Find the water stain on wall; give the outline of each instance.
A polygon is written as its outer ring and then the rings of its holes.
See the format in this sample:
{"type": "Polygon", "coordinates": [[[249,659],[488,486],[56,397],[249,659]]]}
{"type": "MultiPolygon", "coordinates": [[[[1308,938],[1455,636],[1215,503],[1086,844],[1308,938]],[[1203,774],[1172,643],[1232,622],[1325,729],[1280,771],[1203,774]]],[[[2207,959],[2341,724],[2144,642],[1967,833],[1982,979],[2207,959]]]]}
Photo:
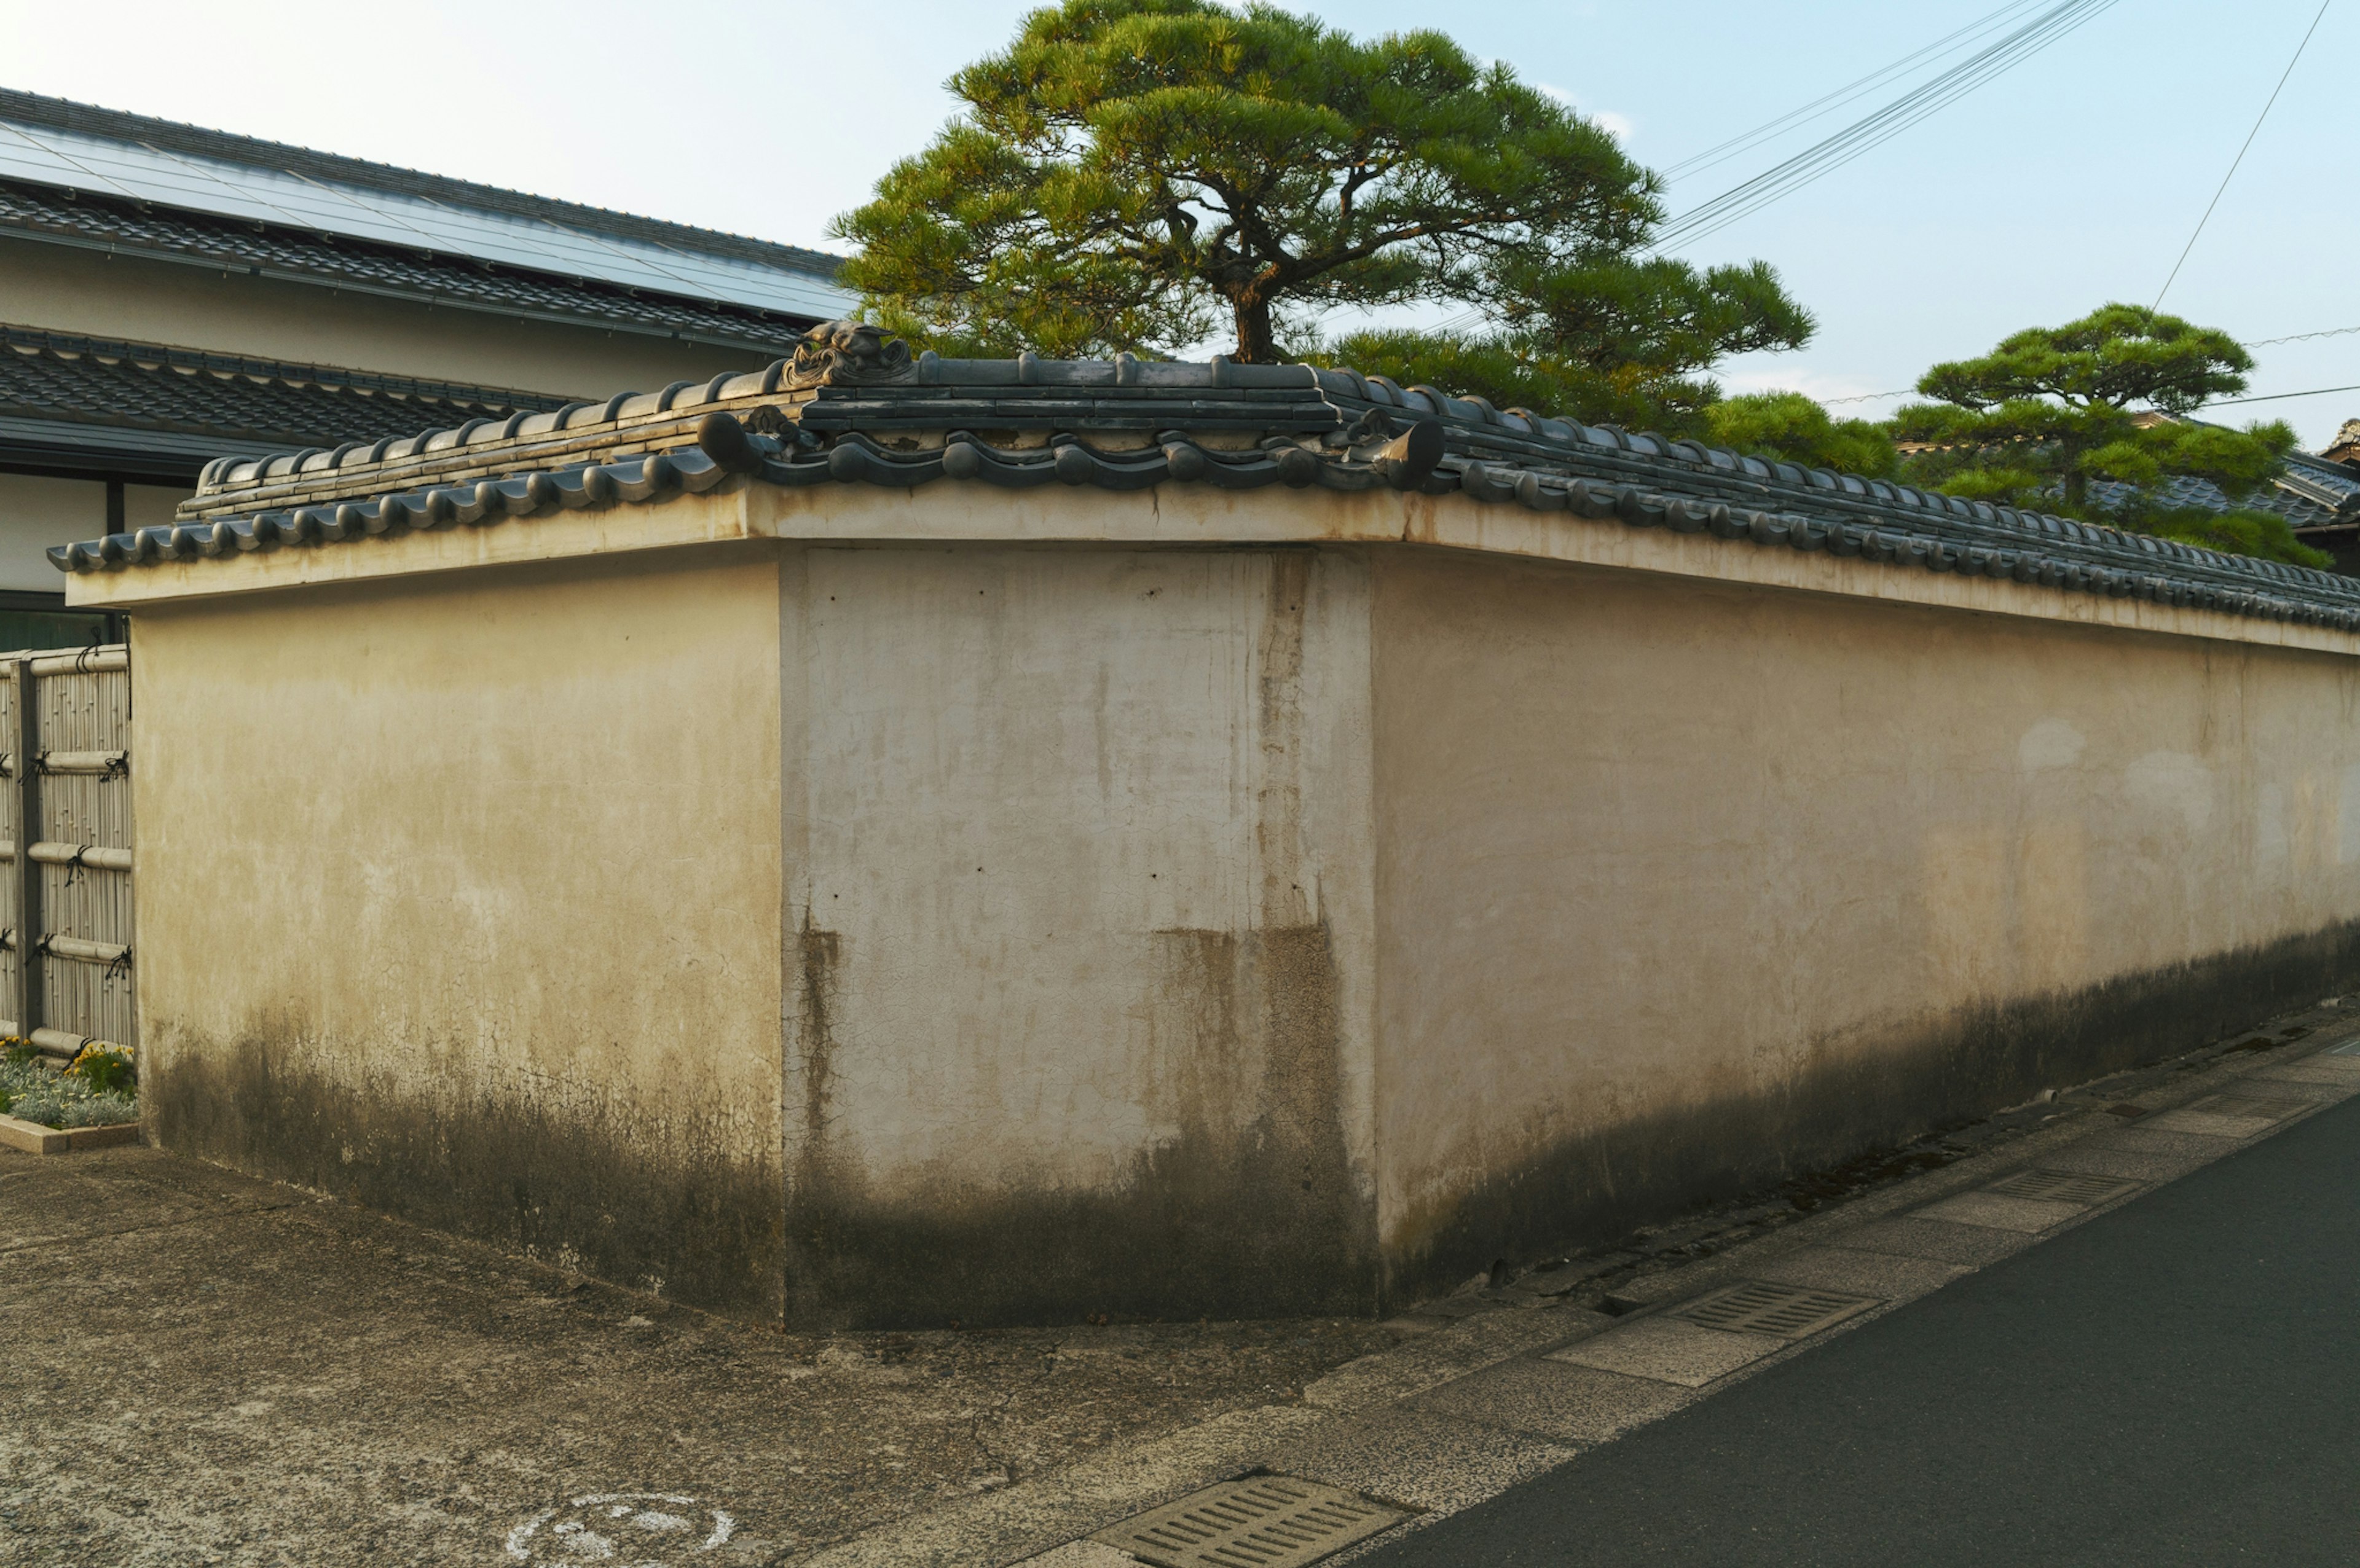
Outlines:
{"type": "Polygon", "coordinates": [[[1777,1092],[1710,1094],[1666,1113],[1636,1116],[1535,1140],[1523,1155],[1496,1161],[1500,1172],[1457,1195],[1405,1214],[1387,1239],[1386,1297],[1393,1304],[1452,1287],[1502,1256],[1513,1259],[1570,1246],[1609,1246],[1638,1227],[1742,1196],[2028,1099],[2037,1093],[2151,1063],[2252,1025],[2253,1021],[2360,985],[2360,920],[2215,957],[2116,977],[2095,986],[1961,1009],[1943,1020],[1820,1049],[1777,1092]]]}
{"type": "Polygon", "coordinates": [[[167,1048],[152,1052],[147,1106],[151,1138],[164,1148],[360,1203],[391,1214],[506,1247],[612,1282],[735,1315],[775,1321],[780,1316],[782,1236],[778,1170],[751,1128],[687,1107],[666,1107],[661,1116],[595,1093],[567,1094],[539,1083],[451,1084],[427,1097],[381,1073],[349,1077],[325,1069],[301,1030],[266,1021],[234,1040],[179,1039],[169,1018],[155,1025],[167,1048]]]}
{"type": "Polygon", "coordinates": [[[819,1145],[799,1157],[788,1207],[788,1320],[798,1326],[884,1328],[1075,1321],[1093,1315],[1173,1319],[1371,1312],[1378,1307],[1373,1203],[1349,1165],[1342,1121],[1337,975],[1327,931],[1317,924],[1233,932],[1192,930],[1155,932],[1156,993],[1146,1002],[1171,1044],[1171,1109],[1178,1130],[1133,1156],[1116,1180],[1085,1186],[1019,1180],[981,1187],[956,1167],[937,1168],[884,1192],[828,1149],[821,1114],[819,1145]]]}

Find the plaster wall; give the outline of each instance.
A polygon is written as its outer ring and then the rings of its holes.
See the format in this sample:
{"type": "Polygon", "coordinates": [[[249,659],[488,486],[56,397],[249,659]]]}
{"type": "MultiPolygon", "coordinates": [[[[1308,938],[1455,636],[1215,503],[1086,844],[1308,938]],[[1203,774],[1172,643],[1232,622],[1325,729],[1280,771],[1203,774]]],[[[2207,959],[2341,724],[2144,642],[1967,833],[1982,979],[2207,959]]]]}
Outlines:
{"type": "Polygon", "coordinates": [[[2360,943],[2360,666],[2344,656],[1440,551],[1383,550],[1375,557],[1373,614],[1382,1231],[1398,1285],[1459,1279],[1501,1251],[1612,1233],[1629,1225],[2166,1052],[2348,984],[2360,943]]]}
{"type": "Polygon", "coordinates": [[[658,504],[74,577],[75,598],[132,611],[140,722],[141,990],[161,1140],[693,1295],[814,1327],[1375,1309],[1511,1255],[1619,1229],[2203,1039],[2360,979],[2360,696],[2347,633],[1411,496],[746,485],[658,504]]]}
{"type": "Polygon", "coordinates": [[[774,1316],[780,1305],[781,899],[777,569],[770,560],[639,559],[628,574],[603,561],[185,605],[134,622],[140,970],[149,1125],[159,1143],[497,1241],[617,1280],[727,1309],[774,1316]]]}
{"type": "Polygon", "coordinates": [[[634,332],[515,320],[495,314],[18,239],[0,239],[0,317],[11,324],[392,375],[449,380],[590,399],[758,367],[772,356],[634,332]]]}
{"type": "Polygon", "coordinates": [[[965,547],[794,550],[787,568],[789,670],[801,670],[801,759],[806,861],[787,1093],[798,1319],[871,1323],[1022,1321],[1109,1312],[1162,1316],[1372,1310],[1377,1301],[1371,1134],[1366,574],[1357,555],[1310,550],[1195,551],[965,547]]]}

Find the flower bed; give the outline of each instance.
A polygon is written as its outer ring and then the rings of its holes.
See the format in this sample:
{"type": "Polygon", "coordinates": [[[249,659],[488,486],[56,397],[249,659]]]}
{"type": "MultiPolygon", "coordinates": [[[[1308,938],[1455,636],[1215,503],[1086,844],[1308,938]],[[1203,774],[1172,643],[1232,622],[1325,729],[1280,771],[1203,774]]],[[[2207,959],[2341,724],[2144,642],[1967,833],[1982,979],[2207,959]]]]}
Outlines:
{"type": "Polygon", "coordinates": [[[88,1044],[71,1064],[60,1071],[49,1067],[27,1042],[10,1039],[0,1043],[0,1141],[37,1152],[126,1140],[135,1138],[138,1114],[134,1053],[126,1047],[88,1044]]]}

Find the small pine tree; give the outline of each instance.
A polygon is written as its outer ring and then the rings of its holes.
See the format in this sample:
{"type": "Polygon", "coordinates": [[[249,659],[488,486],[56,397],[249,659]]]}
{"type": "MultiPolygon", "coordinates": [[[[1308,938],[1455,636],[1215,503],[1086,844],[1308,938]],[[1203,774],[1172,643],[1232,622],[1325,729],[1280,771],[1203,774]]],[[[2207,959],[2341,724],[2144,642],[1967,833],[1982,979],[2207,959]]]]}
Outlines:
{"type": "Polygon", "coordinates": [[[2295,435],[2282,421],[2254,423],[2239,430],[2185,418],[2210,398],[2244,390],[2252,356],[2228,334],[2141,307],[2118,302],[2060,328],[2034,328],[2012,334],[1985,357],[1935,365],[1920,379],[1917,390],[1938,400],[1900,409],[1891,427],[1906,453],[1905,478],[1960,496],[2028,506],[2297,564],[2326,567],[2333,559],[2299,542],[2284,517],[2258,509],[2233,509],[2227,514],[2176,507],[2164,498],[2176,477],[2208,479],[2234,503],[2255,495],[2278,470],[2295,435]],[[2126,488],[2093,493],[2093,480],[2126,488]]]}

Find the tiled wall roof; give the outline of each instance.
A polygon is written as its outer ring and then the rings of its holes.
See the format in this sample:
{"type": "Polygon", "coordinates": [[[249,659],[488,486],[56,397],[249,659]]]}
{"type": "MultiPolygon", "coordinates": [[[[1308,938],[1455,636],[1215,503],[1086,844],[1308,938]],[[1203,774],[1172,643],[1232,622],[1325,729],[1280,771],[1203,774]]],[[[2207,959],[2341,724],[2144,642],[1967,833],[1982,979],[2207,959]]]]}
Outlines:
{"type": "Polygon", "coordinates": [[[2135,597],[2279,620],[2360,630],[2360,581],[1663,438],[1553,419],[1340,370],[1208,363],[916,360],[869,328],[831,322],[767,371],[454,428],[423,438],[213,463],[177,527],[147,528],[50,551],[60,570],[83,572],[362,540],[408,529],[493,525],[551,511],[640,502],[744,480],[782,485],[866,484],[916,490],[941,483],[1143,488],[1169,483],[1356,491],[1390,487],[1633,527],[1709,534],[1737,547],[1820,550],[1908,569],[2002,577],[2061,592],[2135,597]]]}

